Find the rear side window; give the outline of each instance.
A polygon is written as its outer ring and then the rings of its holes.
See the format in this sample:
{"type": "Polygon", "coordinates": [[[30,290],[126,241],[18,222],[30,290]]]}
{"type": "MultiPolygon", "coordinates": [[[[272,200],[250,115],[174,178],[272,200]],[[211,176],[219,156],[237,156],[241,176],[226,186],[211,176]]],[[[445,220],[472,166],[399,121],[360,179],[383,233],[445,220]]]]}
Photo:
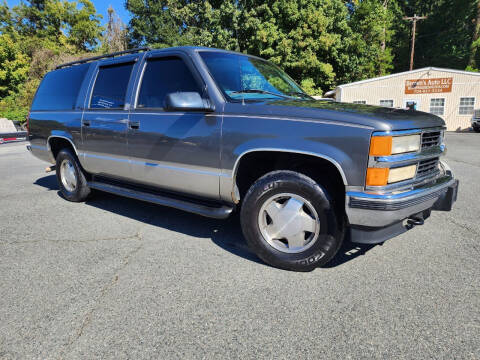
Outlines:
{"type": "Polygon", "coordinates": [[[133,63],[122,64],[102,67],[100,67],[93,90],[89,108],[98,108],[107,109],[124,108],[128,84],[133,67],[133,63]]]}
{"type": "Polygon", "coordinates": [[[163,108],[166,95],[170,93],[179,92],[201,92],[199,87],[188,67],[185,64],[182,59],[175,57],[165,57],[167,58],[152,59],[147,62],[141,85],[137,103],[137,108],[163,108]]]}
{"type": "Polygon", "coordinates": [[[83,81],[90,64],[83,64],[81,65],[77,65],[66,68],[53,71],[46,74],[39,87],[33,101],[31,109],[33,111],[46,110],[71,110],[75,108],[78,95],[83,81]]]}

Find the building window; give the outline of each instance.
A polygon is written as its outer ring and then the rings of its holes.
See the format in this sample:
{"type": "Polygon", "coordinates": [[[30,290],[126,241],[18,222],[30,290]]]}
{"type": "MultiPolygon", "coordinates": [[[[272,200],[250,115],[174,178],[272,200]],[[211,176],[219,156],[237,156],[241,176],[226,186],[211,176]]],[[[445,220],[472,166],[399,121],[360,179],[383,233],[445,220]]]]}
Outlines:
{"type": "Polygon", "coordinates": [[[444,115],[445,101],[445,99],[443,98],[432,98],[430,101],[430,113],[436,115],[444,115]]]}
{"type": "Polygon", "coordinates": [[[472,115],[474,111],[475,102],[475,98],[473,97],[462,97],[460,98],[459,115],[472,115]]]}
{"type": "Polygon", "coordinates": [[[386,107],[390,107],[393,108],[394,101],[392,100],[380,100],[380,106],[386,107]]]}
{"type": "Polygon", "coordinates": [[[366,104],[366,101],[364,100],[356,100],[352,102],[355,104],[366,104]]]}

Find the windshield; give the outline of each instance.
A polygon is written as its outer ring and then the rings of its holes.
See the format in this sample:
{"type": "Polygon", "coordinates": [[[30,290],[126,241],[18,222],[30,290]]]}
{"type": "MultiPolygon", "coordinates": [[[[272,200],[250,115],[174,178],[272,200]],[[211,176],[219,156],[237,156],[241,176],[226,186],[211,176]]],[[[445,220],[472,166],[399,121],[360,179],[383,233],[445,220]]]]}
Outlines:
{"type": "Polygon", "coordinates": [[[201,51],[200,55],[205,63],[217,84],[225,95],[231,100],[251,100],[280,99],[285,98],[292,99],[296,98],[311,99],[287,74],[277,67],[267,61],[239,54],[225,53],[206,51],[201,51]]]}

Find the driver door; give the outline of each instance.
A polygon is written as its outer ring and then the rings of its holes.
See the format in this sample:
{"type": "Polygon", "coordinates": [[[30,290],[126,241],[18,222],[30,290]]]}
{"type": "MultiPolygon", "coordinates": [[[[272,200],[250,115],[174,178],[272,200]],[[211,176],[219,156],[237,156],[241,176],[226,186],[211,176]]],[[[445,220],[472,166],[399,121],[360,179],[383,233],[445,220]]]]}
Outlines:
{"type": "Polygon", "coordinates": [[[177,192],[187,192],[193,195],[215,199],[219,198],[220,152],[220,136],[221,114],[215,112],[197,111],[165,111],[165,98],[167,94],[178,92],[196,92],[203,94],[204,84],[189,59],[183,53],[167,52],[160,56],[153,54],[144,60],[134,105],[130,113],[127,136],[128,150],[131,166],[132,178],[146,185],[150,185],[177,192]]]}

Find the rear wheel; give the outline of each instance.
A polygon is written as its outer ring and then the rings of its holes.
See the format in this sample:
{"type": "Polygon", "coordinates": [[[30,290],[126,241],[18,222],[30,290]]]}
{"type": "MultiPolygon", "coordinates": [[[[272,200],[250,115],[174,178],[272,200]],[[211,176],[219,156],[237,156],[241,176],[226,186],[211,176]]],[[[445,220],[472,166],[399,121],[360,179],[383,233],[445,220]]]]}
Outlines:
{"type": "Polygon", "coordinates": [[[81,168],[77,158],[69,149],[62,149],[58,154],[56,160],[56,170],[57,178],[62,195],[69,201],[78,202],[84,201],[89,195],[91,191],[87,184],[87,180],[85,174],[81,168]]]}
{"type": "Polygon", "coordinates": [[[476,125],[473,125],[473,130],[476,132],[480,132],[480,126],[476,125]]]}
{"type": "Polygon", "coordinates": [[[342,222],[337,218],[333,203],[327,189],[310,178],[302,174],[291,171],[274,171],[263,176],[252,185],[245,197],[241,211],[241,218],[242,230],[251,249],[263,260],[270,265],[288,270],[301,271],[310,271],[317,267],[325,264],[332,259],[340,247],[343,240],[342,222]]]}

